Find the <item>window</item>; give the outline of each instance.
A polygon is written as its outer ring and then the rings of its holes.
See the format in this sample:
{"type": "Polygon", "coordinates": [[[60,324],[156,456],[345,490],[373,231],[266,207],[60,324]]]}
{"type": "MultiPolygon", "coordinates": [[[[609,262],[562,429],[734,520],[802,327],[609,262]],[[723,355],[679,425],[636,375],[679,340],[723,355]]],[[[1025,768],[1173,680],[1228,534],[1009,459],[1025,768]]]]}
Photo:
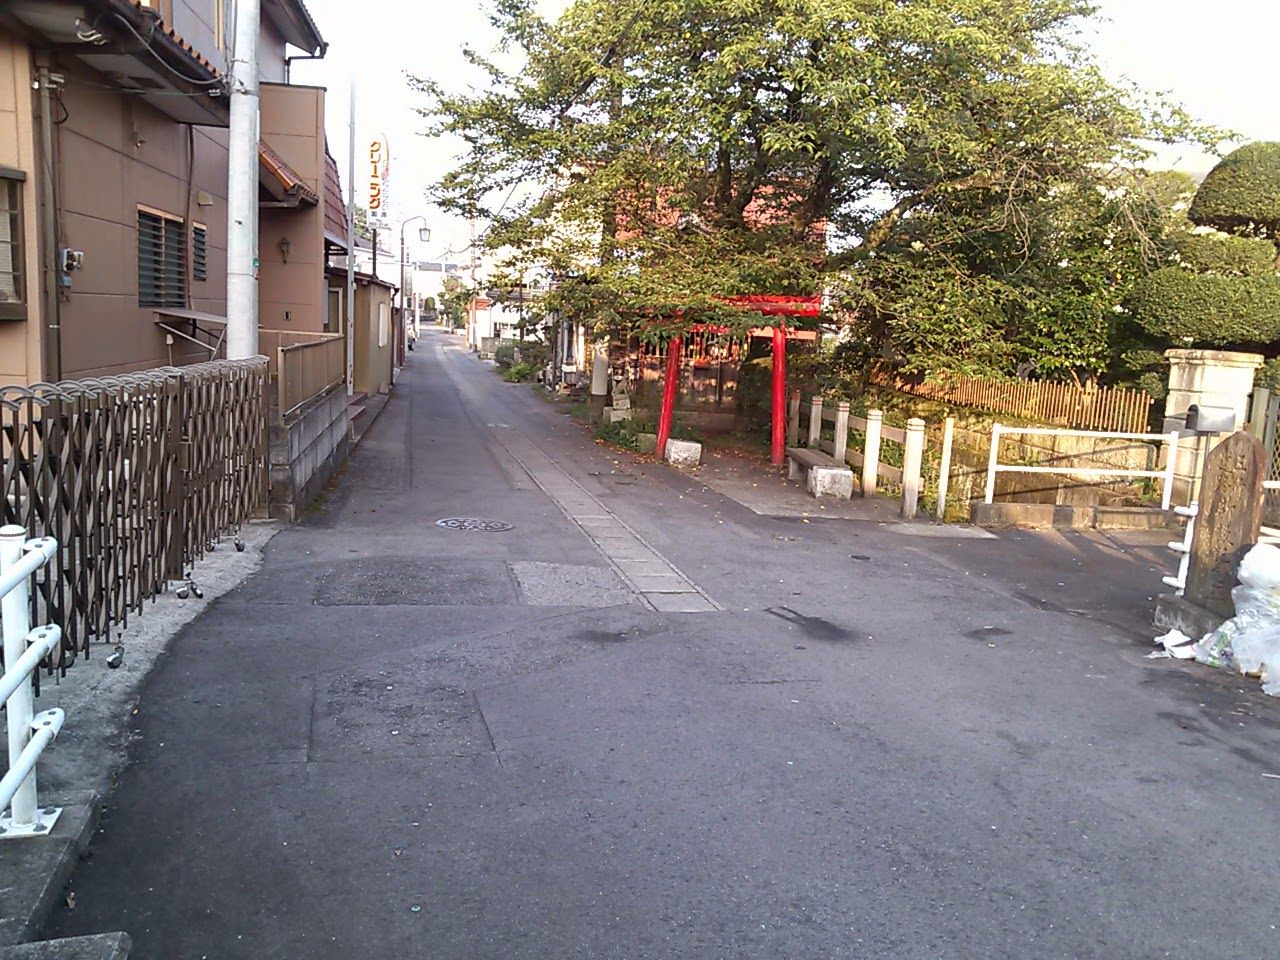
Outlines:
{"type": "Polygon", "coordinates": [[[26,177],[21,172],[0,167],[0,319],[26,319],[26,294],[21,206],[22,200],[22,183],[26,177]]]}
{"type": "Polygon", "coordinates": [[[138,259],[139,307],[185,307],[187,302],[185,225],[182,220],[162,213],[138,209],[138,259]]]}
{"type": "Polygon", "coordinates": [[[385,348],[388,344],[390,336],[389,304],[381,301],[378,305],[378,348],[385,348]]]}
{"type": "Polygon", "coordinates": [[[207,281],[207,227],[201,224],[194,224],[193,231],[192,276],[195,281],[207,281]]]}

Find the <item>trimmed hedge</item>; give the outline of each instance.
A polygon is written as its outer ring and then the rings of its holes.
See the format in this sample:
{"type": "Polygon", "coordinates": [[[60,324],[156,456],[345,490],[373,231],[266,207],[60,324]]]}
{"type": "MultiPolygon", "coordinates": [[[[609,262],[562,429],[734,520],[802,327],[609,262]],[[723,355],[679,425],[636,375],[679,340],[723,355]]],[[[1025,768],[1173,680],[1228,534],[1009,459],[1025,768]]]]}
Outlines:
{"type": "Polygon", "coordinates": [[[1131,305],[1144,328],[1151,334],[1177,344],[1190,340],[1199,344],[1218,346],[1245,343],[1270,343],[1280,338],[1280,278],[1274,274],[1240,277],[1198,273],[1179,267],[1160,269],[1141,282],[1135,290],[1131,305]]]}
{"type": "Polygon", "coordinates": [[[1188,214],[1193,223],[1229,232],[1245,230],[1254,225],[1263,229],[1270,236],[1276,236],[1280,229],[1280,142],[1257,142],[1240,147],[1225,158],[1207,175],[1196,195],[1188,214]]]}
{"type": "Polygon", "coordinates": [[[1174,240],[1175,248],[1184,265],[1194,271],[1233,276],[1261,276],[1275,273],[1276,248],[1269,241],[1256,238],[1236,236],[1220,233],[1203,234],[1183,233],[1174,240]]]}

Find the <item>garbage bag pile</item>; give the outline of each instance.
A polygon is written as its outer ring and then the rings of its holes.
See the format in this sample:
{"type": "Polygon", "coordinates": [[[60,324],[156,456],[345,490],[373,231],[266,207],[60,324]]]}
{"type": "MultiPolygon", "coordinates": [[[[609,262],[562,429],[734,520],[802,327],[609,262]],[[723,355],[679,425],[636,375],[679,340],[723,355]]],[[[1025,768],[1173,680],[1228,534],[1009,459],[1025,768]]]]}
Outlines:
{"type": "Polygon", "coordinates": [[[1263,692],[1280,697],[1280,548],[1269,544],[1256,544],[1244,557],[1238,571],[1239,584],[1231,593],[1237,615],[1197,641],[1175,630],[1155,640],[1164,648],[1154,653],[1153,657],[1169,656],[1180,659],[1193,659],[1212,666],[1238,670],[1242,674],[1261,677],[1263,692]]]}

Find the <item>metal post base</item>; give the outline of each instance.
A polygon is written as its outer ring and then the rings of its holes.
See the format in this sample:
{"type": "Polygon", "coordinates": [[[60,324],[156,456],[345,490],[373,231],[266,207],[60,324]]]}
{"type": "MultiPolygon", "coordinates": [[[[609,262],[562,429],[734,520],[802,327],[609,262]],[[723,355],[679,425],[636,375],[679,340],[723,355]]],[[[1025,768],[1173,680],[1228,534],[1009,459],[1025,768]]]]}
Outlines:
{"type": "Polygon", "coordinates": [[[62,807],[45,807],[39,808],[36,822],[19,826],[14,825],[10,816],[0,816],[0,840],[16,839],[39,836],[46,836],[51,832],[62,811],[62,807]]]}

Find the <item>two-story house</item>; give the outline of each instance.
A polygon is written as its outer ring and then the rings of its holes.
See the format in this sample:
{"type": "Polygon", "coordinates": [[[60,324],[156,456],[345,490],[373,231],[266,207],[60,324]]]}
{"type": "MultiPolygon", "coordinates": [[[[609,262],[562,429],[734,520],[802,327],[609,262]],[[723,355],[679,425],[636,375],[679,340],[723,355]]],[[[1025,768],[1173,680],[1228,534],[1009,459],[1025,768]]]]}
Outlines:
{"type": "MultiPolygon", "coordinates": [[[[180,364],[217,356],[225,329],[227,143],[231,0],[6,0],[0,7],[0,384],[110,375],[165,364],[180,364]]],[[[345,216],[336,172],[324,146],[324,90],[288,84],[289,55],[322,56],[327,46],[301,0],[263,0],[259,52],[261,81],[260,202],[260,322],[263,328],[323,331],[330,306],[324,268],[327,252],[345,246],[345,216]]]]}

